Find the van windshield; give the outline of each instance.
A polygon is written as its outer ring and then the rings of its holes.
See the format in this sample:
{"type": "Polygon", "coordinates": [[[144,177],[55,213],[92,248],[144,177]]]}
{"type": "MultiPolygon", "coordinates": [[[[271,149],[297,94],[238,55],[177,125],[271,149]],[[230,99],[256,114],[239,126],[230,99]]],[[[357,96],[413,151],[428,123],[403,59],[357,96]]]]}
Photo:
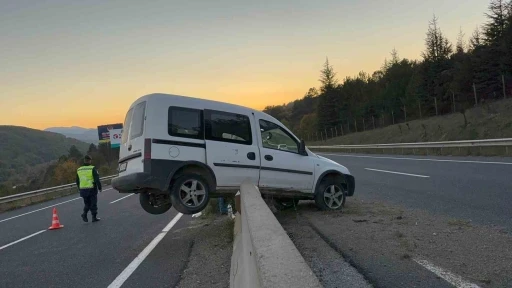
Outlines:
{"type": "Polygon", "coordinates": [[[131,121],[133,109],[131,109],[127,112],[123,126],[122,137],[122,144],[125,144],[127,141],[130,128],[131,121]]]}

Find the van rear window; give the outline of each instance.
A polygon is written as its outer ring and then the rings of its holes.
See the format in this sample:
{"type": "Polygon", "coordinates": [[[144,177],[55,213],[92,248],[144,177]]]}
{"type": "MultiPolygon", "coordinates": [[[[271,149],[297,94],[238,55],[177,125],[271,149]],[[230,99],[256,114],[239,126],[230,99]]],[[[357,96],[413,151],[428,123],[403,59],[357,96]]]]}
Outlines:
{"type": "Polygon", "coordinates": [[[133,112],[133,107],[131,110],[130,108],[125,117],[125,120],[123,126],[123,130],[121,142],[124,144],[127,142],[128,138],[132,116],[133,112]]]}
{"type": "Polygon", "coordinates": [[[139,137],[143,135],[144,129],[145,112],[146,102],[141,102],[135,106],[132,118],[132,121],[130,129],[130,140],[132,140],[139,137]]]}

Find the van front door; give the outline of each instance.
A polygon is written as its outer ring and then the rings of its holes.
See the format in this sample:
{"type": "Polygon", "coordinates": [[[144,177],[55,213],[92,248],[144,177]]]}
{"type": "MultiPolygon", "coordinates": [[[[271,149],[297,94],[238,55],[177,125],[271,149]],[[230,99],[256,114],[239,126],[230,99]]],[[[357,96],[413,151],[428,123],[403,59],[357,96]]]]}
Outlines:
{"type": "Polygon", "coordinates": [[[238,189],[242,182],[248,180],[257,186],[259,178],[260,157],[255,132],[257,130],[250,127],[256,127],[254,118],[246,115],[210,110],[204,110],[205,124],[205,136],[207,160],[208,165],[212,168],[216,176],[218,189],[238,189]]]}
{"type": "Polygon", "coordinates": [[[273,188],[311,193],[314,179],[313,175],[314,169],[314,164],[310,157],[299,154],[299,142],[286,130],[277,124],[266,120],[260,119],[259,126],[261,133],[261,145],[260,152],[262,156],[259,186],[263,188],[273,188]]]}

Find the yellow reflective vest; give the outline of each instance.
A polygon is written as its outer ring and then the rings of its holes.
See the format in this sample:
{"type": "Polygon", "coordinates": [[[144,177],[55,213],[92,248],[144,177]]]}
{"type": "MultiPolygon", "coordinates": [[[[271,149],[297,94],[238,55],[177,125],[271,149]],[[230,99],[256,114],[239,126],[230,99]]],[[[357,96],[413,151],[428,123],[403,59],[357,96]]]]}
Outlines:
{"type": "Polygon", "coordinates": [[[94,179],[93,172],[94,166],[83,166],[77,169],[77,174],[79,178],[79,189],[91,189],[95,187],[94,184],[94,179]]]}

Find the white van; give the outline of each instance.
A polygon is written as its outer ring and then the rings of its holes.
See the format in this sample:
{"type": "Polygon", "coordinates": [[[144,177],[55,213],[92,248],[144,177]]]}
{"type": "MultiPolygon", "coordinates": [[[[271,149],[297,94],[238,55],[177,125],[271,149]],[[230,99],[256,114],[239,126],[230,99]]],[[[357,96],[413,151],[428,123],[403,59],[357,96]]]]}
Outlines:
{"type": "Polygon", "coordinates": [[[142,208],[152,214],[162,214],[174,206],[177,211],[186,214],[193,214],[205,209],[210,197],[234,195],[243,181],[247,179],[259,187],[262,194],[271,195],[282,207],[292,206],[300,200],[309,199],[314,200],[319,208],[325,210],[341,209],[346,197],[354,195],[355,181],[347,168],[333,161],[315,154],[307,149],[304,143],[276,119],[262,112],[231,104],[181,96],[162,94],[151,94],[142,97],[133,103],[126,115],[120,151],[119,176],[112,180],[112,186],[121,193],[139,193],[142,208]]]}

